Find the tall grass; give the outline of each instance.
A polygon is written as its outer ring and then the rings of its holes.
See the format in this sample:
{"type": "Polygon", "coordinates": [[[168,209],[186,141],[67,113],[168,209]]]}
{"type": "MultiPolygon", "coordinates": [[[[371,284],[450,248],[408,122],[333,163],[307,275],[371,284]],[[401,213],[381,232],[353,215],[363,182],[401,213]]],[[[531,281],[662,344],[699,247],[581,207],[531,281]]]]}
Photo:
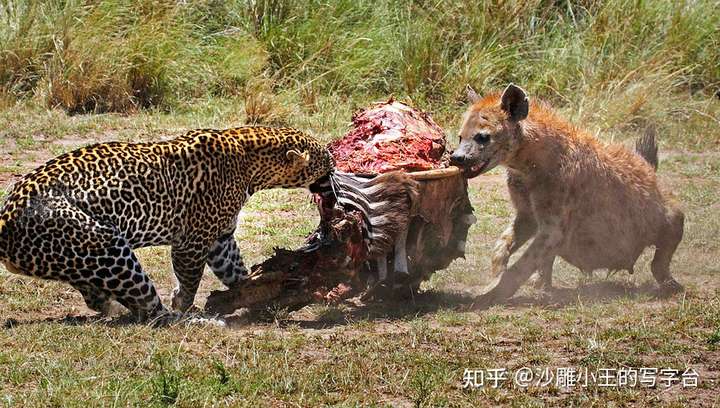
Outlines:
{"type": "MultiPolygon", "coordinates": [[[[600,1],[530,0],[462,1],[398,0],[209,0],[193,2],[160,1],[59,1],[1,0],[0,5],[0,86],[5,99],[33,98],[49,106],[59,106],[71,112],[124,111],[147,107],[174,108],[199,97],[244,95],[259,87],[277,92],[293,92],[304,99],[321,93],[363,98],[394,93],[437,104],[458,102],[467,83],[483,91],[515,80],[538,94],[563,102],[579,103],[588,98],[608,103],[615,95],[643,89],[648,101],[660,95],[702,91],[709,95],[720,86],[720,8],[716,0],[612,0],[600,1]]],[[[633,110],[642,110],[644,102],[638,100],[633,110]]]]}
{"type": "Polygon", "coordinates": [[[266,54],[261,44],[240,28],[218,27],[204,21],[201,7],[182,7],[172,2],[142,1],[138,2],[106,1],[88,5],[74,1],[11,1],[0,5],[0,84],[6,93],[19,97],[35,97],[50,106],[60,106],[71,112],[102,111],[124,111],[153,106],[172,106],[185,99],[211,94],[235,94],[249,78],[262,70],[265,64],[266,54]]]}

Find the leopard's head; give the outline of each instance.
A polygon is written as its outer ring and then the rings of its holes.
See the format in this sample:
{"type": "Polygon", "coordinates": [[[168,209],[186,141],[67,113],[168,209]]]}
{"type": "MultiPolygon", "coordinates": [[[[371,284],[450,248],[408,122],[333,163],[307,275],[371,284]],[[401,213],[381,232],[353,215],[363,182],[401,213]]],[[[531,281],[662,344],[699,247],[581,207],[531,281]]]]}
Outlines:
{"type": "Polygon", "coordinates": [[[314,191],[318,186],[326,184],[335,168],[335,164],[332,156],[325,146],[310,136],[301,133],[297,133],[283,139],[280,144],[275,147],[273,153],[278,155],[279,167],[269,172],[271,175],[265,187],[298,188],[308,188],[314,191]]]}

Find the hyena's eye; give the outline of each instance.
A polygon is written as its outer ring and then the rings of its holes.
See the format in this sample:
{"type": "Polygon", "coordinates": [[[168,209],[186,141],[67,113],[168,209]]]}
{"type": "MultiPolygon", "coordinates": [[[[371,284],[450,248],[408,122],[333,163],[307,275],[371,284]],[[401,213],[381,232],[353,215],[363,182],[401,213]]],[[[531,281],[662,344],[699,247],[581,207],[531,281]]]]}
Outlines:
{"type": "Polygon", "coordinates": [[[481,132],[476,134],[473,138],[477,143],[481,144],[485,144],[489,142],[490,140],[490,134],[488,133],[481,132]]]}

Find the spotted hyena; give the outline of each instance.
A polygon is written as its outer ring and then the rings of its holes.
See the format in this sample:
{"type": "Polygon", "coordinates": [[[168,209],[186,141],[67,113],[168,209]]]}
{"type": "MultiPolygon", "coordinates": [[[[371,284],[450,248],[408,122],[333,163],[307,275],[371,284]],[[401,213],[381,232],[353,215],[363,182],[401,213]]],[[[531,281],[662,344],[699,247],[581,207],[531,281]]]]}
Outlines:
{"type": "Polygon", "coordinates": [[[492,304],[510,297],[536,270],[544,287],[550,287],[554,259],[557,255],[586,273],[599,269],[632,271],[636,260],[646,247],[656,246],[651,270],[663,293],[682,291],[682,286],[671,277],[669,268],[672,256],[682,238],[684,216],[677,206],[658,186],[655,172],[657,165],[657,148],[653,131],[638,140],[635,153],[619,145],[603,145],[591,135],[561,119],[545,104],[535,101],[530,102],[523,89],[512,84],[501,93],[480,98],[470,89],[469,96],[473,102],[465,115],[460,134],[460,145],[452,156],[453,163],[463,168],[468,178],[474,177],[499,165],[506,167],[509,193],[517,215],[497,242],[493,255],[492,270],[495,279],[490,288],[478,301],[478,305],[492,304]],[[531,238],[535,238],[515,264],[508,267],[509,256],[531,238]]]}

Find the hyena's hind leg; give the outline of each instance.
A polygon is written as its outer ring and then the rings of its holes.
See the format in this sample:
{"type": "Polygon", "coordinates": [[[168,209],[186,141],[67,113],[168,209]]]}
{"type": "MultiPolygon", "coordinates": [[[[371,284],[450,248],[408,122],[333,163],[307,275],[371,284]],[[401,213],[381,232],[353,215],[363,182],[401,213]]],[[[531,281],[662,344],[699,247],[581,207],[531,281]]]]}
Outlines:
{"type": "Polygon", "coordinates": [[[247,278],[248,274],[248,270],[245,265],[241,254],[233,235],[232,231],[220,237],[213,245],[208,253],[207,264],[216,276],[225,286],[230,287],[247,278]]]}
{"type": "Polygon", "coordinates": [[[672,277],[670,271],[670,265],[673,255],[682,239],[684,226],[684,214],[678,210],[675,210],[668,219],[668,224],[660,231],[659,240],[656,244],[656,250],[651,265],[651,270],[653,275],[660,287],[660,293],[664,295],[668,295],[679,292],[683,290],[683,286],[672,277]]]}

